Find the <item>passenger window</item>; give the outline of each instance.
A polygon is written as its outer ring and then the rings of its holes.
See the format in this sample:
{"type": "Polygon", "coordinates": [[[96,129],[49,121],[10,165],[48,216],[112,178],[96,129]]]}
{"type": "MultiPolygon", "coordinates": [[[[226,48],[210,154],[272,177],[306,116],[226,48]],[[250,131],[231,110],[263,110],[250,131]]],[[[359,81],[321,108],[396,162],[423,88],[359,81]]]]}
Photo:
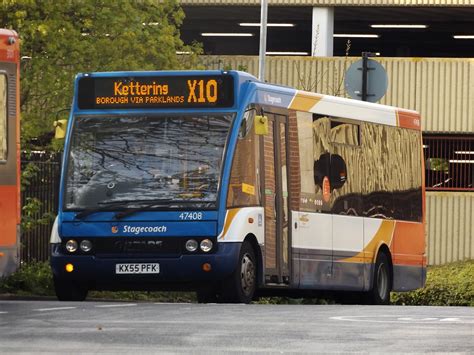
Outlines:
{"type": "Polygon", "coordinates": [[[7,157],[7,146],[8,148],[7,141],[8,136],[7,123],[7,80],[6,75],[0,75],[0,161],[6,161],[7,157]]]}

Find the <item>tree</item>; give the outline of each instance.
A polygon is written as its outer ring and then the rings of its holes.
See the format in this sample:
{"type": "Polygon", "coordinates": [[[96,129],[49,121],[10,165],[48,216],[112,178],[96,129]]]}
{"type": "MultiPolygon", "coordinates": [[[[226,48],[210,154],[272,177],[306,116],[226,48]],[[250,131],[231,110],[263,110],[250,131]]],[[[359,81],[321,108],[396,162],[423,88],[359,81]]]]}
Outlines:
{"type": "Polygon", "coordinates": [[[152,70],[183,69],[195,66],[201,50],[198,44],[186,45],[181,41],[179,29],[185,16],[177,0],[143,0],[139,1],[119,0],[3,0],[0,12],[1,26],[15,30],[20,34],[22,59],[21,72],[21,90],[22,138],[24,143],[51,131],[58,112],[71,106],[74,76],[80,72],[126,70],[152,70]],[[176,51],[193,53],[186,56],[177,56],[176,51]]]}

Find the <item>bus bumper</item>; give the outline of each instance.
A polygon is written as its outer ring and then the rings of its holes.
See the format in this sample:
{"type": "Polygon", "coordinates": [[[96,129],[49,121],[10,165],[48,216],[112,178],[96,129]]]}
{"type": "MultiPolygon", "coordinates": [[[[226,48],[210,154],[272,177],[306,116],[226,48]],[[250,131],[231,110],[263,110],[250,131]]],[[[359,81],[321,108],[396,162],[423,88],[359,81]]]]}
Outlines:
{"type": "Polygon", "coordinates": [[[217,251],[212,254],[183,255],[173,258],[168,257],[144,258],[99,258],[94,256],[78,255],[65,255],[60,253],[58,245],[52,244],[51,261],[52,272],[55,278],[67,281],[72,281],[83,284],[90,289],[125,290],[182,289],[191,289],[202,286],[202,284],[218,282],[227,278],[235,269],[240,251],[241,243],[220,243],[217,251]],[[159,273],[147,274],[116,274],[116,264],[159,264],[159,273]],[[204,271],[202,266],[207,263],[211,266],[210,271],[204,271]],[[74,269],[70,272],[66,271],[66,267],[70,263],[74,269]]]}

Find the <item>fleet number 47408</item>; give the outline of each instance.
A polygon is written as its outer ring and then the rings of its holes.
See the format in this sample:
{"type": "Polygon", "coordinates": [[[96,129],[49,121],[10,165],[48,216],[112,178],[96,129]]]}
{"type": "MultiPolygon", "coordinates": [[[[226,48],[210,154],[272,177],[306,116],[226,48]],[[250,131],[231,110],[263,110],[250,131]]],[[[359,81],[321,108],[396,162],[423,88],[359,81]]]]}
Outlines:
{"type": "Polygon", "coordinates": [[[202,212],[182,212],[181,214],[180,212],[179,219],[182,220],[202,220],[203,216],[202,212]]]}

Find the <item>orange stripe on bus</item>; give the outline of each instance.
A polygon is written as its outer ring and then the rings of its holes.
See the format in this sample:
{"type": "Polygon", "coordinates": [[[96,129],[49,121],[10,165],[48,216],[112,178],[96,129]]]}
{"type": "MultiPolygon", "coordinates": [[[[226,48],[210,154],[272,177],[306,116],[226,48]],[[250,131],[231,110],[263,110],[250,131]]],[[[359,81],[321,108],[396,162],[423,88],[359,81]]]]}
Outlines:
{"type": "Polygon", "coordinates": [[[297,92],[294,98],[289,107],[289,109],[304,111],[308,112],[309,111],[324,97],[319,95],[313,94],[315,95],[309,95],[301,94],[297,92]]]}
{"type": "Polygon", "coordinates": [[[406,111],[402,110],[397,110],[397,122],[399,126],[399,127],[411,129],[416,129],[420,130],[421,128],[421,119],[419,114],[415,112],[406,111]]]}
{"type": "Polygon", "coordinates": [[[227,211],[224,227],[224,230],[222,235],[222,239],[224,239],[232,222],[236,215],[240,210],[240,208],[235,208],[237,209],[231,209],[227,211]]]}
{"type": "Polygon", "coordinates": [[[395,222],[390,220],[383,220],[378,230],[374,236],[364,249],[359,253],[353,257],[342,260],[345,262],[352,262],[356,263],[367,262],[374,260],[374,256],[378,249],[383,243],[390,247],[395,226],[395,222]]]}

